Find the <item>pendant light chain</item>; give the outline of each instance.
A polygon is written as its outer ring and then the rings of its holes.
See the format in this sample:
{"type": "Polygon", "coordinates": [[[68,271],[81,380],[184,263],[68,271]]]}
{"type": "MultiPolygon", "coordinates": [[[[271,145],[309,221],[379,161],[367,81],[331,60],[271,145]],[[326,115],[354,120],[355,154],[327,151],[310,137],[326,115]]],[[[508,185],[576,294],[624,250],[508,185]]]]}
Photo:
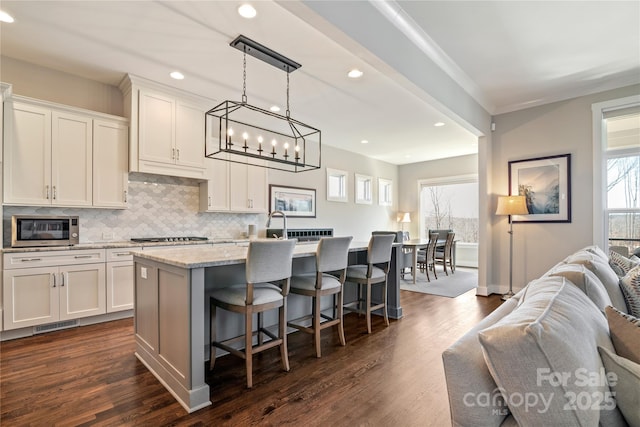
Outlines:
{"type": "Polygon", "coordinates": [[[289,74],[288,69],[286,73],[287,77],[286,96],[286,101],[287,105],[286,106],[286,117],[288,118],[290,117],[289,98],[289,74]]]}
{"type": "Polygon", "coordinates": [[[243,51],[243,86],[242,103],[245,104],[247,103],[246,88],[246,46],[243,51]]]}

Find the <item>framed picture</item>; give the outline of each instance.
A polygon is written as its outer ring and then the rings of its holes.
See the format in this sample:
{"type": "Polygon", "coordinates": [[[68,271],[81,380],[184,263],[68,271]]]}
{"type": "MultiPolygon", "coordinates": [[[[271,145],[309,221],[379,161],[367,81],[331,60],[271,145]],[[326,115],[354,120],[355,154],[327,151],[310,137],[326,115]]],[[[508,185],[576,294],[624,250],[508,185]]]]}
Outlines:
{"type": "Polygon", "coordinates": [[[310,189],[276,185],[269,185],[270,193],[269,211],[278,210],[284,212],[289,217],[305,217],[316,218],[316,189],[310,189]]]}
{"type": "Polygon", "coordinates": [[[515,215],[511,218],[513,222],[558,222],[567,223],[571,221],[570,154],[543,157],[509,162],[509,195],[525,195],[529,215],[515,215]]]}

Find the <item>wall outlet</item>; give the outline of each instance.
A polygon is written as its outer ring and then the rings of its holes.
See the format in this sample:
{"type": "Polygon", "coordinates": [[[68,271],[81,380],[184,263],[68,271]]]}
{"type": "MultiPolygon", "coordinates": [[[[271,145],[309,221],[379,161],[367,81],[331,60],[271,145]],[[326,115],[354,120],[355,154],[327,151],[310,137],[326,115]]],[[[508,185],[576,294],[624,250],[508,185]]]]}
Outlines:
{"type": "Polygon", "coordinates": [[[148,278],[147,272],[147,268],[145,267],[141,267],[141,278],[146,279],[148,278]]]}
{"type": "Polygon", "coordinates": [[[111,240],[115,237],[114,236],[113,232],[109,232],[111,231],[107,232],[103,232],[102,235],[102,239],[105,240],[111,240]]]}

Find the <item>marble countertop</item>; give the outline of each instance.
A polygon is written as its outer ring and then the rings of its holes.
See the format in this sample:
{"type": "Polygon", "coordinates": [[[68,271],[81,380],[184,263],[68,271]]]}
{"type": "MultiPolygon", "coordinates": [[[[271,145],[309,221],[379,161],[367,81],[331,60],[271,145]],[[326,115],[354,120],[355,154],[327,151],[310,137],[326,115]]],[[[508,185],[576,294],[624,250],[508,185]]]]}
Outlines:
{"type": "Polygon", "coordinates": [[[167,242],[147,242],[143,243],[139,242],[123,241],[91,242],[87,242],[71,246],[56,246],[38,247],[16,248],[3,248],[1,253],[41,252],[44,251],[62,251],[71,250],[94,249],[132,248],[136,248],[140,247],[147,248],[171,246],[200,245],[212,245],[225,243],[248,244],[249,239],[212,239],[207,241],[167,242]]]}
{"type": "MultiPolygon", "coordinates": [[[[216,245],[189,247],[185,247],[172,249],[136,251],[132,251],[134,257],[146,259],[182,268],[191,269],[245,263],[247,254],[248,242],[243,244],[218,246],[216,245]]],[[[293,258],[312,256],[316,254],[317,242],[302,242],[295,245],[293,258]]],[[[350,251],[359,251],[368,249],[368,242],[352,242],[350,246],[350,251]]]]}

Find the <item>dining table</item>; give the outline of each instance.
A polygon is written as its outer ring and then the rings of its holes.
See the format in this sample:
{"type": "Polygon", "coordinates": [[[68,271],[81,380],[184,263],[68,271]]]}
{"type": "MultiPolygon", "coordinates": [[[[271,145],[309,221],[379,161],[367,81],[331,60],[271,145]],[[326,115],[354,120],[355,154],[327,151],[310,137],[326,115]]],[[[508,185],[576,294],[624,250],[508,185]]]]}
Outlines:
{"type": "MultiPolygon", "coordinates": [[[[418,250],[424,249],[428,246],[429,240],[427,239],[411,239],[402,242],[403,248],[407,248],[412,249],[412,283],[415,284],[417,275],[417,260],[418,250]]],[[[436,243],[436,248],[444,248],[446,244],[446,239],[438,239],[436,243]]],[[[455,245],[456,241],[454,241],[452,251],[452,263],[455,267],[455,245]]]]}

